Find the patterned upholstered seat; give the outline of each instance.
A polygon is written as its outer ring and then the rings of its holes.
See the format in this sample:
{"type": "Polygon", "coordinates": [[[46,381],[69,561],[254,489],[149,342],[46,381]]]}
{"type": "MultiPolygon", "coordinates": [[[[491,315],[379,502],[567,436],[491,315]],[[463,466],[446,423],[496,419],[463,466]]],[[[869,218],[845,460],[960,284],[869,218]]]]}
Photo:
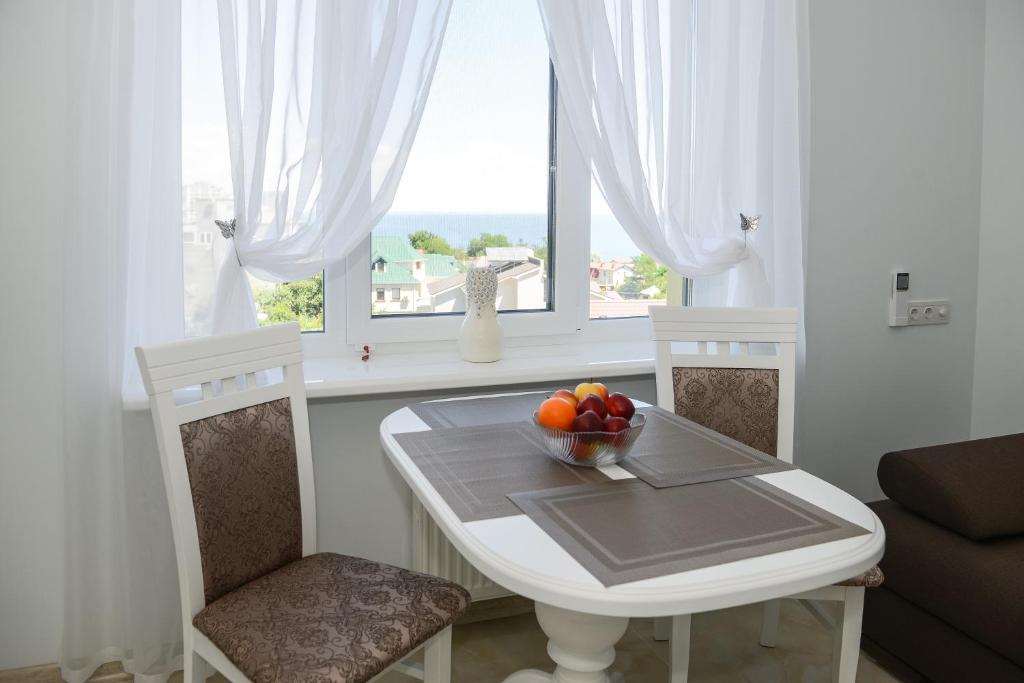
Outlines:
{"type": "MultiPolygon", "coordinates": [[[[779,371],[775,369],[700,367],[675,367],[672,372],[675,413],[751,447],[775,456],[778,436],[779,371]]],[[[836,585],[872,588],[881,586],[885,578],[878,565],[836,585]]]]}
{"type": "Polygon", "coordinates": [[[438,578],[363,559],[322,552],[299,559],[254,580],[212,602],[195,616],[193,622],[247,677],[258,683],[283,682],[357,683],[368,680],[449,625],[469,607],[469,594],[460,586],[438,578]]]}
{"type": "Polygon", "coordinates": [[[866,571],[850,579],[839,582],[835,585],[853,587],[876,588],[883,584],[885,579],[884,574],[879,566],[875,565],[866,571]]]}

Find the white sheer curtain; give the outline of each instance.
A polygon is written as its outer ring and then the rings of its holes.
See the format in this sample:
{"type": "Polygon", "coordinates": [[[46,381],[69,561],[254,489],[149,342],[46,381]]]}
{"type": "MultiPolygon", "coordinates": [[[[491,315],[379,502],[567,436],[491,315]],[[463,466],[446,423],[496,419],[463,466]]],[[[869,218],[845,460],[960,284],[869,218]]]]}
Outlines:
{"type": "Polygon", "coordinates": [[[539,0],[554,67],[570,126],[585,155],[591,159],[594,177],[614,215],[640,249],[681,275],[702,283],[722,273],[701,303],[705,305],[798,305],[802,287],[796,0],[539,0]],[[739,213],[761,216],[760,229],[744,241],[739,213]],[[777,297],[776,286],[786,291],[777,297]]]}
{"type": "Polygon", "coordinates": [[[83,0],[70,4],[68,82],[69,94],[67,188],[63,263],[64,295],[61,327],[63,340],[64,596],[61,666],[65,682],[84,682],[101,663],[118,660],[140,680],[164,680],[180,662],[181,627],[173,546],[157,451],[147,413],[125,413],[123,393],[135,376],[134,345],[181,338],[183,330],[180,171],[180,10],[176,0],[83,0]]]}
{"type": "Polygon", "coordinates": [[[247,273],[267,281],[286,281],[311,277],[327,264],[345,257],[370,231],[390,208],[423,111],[452,0],[326,0],[302,3],[267,0],[219,0],[219,16],[222,60],[236,222],[233,247],[220,266],[213,310],[215,332],[233,331],[257,325],[247,273]]]}

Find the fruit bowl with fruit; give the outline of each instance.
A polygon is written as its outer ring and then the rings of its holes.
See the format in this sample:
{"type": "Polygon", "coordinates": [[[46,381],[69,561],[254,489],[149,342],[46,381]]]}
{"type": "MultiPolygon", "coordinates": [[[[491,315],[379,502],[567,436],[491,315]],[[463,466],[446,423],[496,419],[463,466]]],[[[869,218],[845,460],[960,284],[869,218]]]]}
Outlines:
{"type": "Polygon", "coordinates": [[[544,443],[547,454],[560,461],[579,466],[602,466],[616,464],[626,457],[645,424],[645,416],[637,412],[631,399],[622,393],[610,393],[602,383],[582,383],[573,390],[560,389],[542,402],[534,416],[534,421],[544,443]]]}

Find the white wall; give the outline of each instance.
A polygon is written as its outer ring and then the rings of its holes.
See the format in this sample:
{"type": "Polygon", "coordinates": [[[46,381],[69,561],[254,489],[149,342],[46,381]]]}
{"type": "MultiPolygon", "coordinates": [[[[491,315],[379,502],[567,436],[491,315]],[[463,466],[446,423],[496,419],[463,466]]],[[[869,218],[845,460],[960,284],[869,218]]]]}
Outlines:
{"type": "Polygon", "coordinates": [[[876,482],[876,462],[885,451],[964,439],[969,437],[977,272],[984,13],[984,3],[955,0],[814,0],[809,3],[810,67],[810,184],[806,295],[807,365],[799,399],[797,457],[798,464],[867,500],[882,497],[876,482]],[[910,269],[914,296],[951,298],[954,314],[950,325],[895,329],[886,326],[889,273],[895,266],[910,269]]]}
{"type": "Polygon", "coordinates": [[[989,0],[987,7],[984,91],[984,124],[977,327],[971,436],[979,437],[1024,432],[1024,365],[1021,354],[1024,349],[1024,258],[1024,3],[1019,0],[989,0]]]}
{"type": "Polygon", "coordinates": [[[60,396],[56,389],[60,348],[61,290],[60,268],[47,255],[60,253],[64,106],[65,8],[61,0],[0,0],[0,245],[0,290],[6,293],[0,321],[0,381],[4,390],[0,392],[0,669],[54,661],[58,646],[61,603],[61,537],[60,396]]]}

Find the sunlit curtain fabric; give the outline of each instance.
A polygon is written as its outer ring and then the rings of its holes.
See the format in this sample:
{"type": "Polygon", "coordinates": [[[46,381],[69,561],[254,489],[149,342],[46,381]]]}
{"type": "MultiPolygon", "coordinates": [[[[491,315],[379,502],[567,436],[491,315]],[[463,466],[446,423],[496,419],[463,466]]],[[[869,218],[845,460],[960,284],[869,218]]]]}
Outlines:
{"type": "Polygon", "coordinates": [[[451,0],[331,0],[278,3],[274,0],[220,0],[218,5],[223,76],[236,222],[233,247],[220,265],[213,310],[214,332],[236,331],[257,325],[247,273],[263,280],[280,282],[306,278],[345,256],[367,236],[391,205],[421,117],[449,15],[451,0]]]}
{"type": "Polygon", "coordinates": [[[63,248],[62,379],[63,482],[64,555],[63,617],[60,663],[65,682],[84,682],[101,663],[118,660],[140,681],[162,681],[181,664],[181,624],[173,543],[158,456],[148,412],[124,410],[124,395],[137,381],[134,346],[180,339],[183,333],[181,174],[180,5],[176,0],[82,0],[68,4],[68,112],[68,161],[63,170],[67,192],[63,248]]]}
{"type": "Polygon", "coordinates": [[[797,305],[802,285],[798,98],[797,17],[795,0],[538,0],[567,119],[583,153],[590,158],[594,177],[614,215],[639,248],[674,271],[699,281],[727,273],[704,305],[797,305]],[[759,231],[744,239],[739,214],[761,215],[759,231]],[[781,278],[786,295],[775,295],[775,280],[781,278]]]}

